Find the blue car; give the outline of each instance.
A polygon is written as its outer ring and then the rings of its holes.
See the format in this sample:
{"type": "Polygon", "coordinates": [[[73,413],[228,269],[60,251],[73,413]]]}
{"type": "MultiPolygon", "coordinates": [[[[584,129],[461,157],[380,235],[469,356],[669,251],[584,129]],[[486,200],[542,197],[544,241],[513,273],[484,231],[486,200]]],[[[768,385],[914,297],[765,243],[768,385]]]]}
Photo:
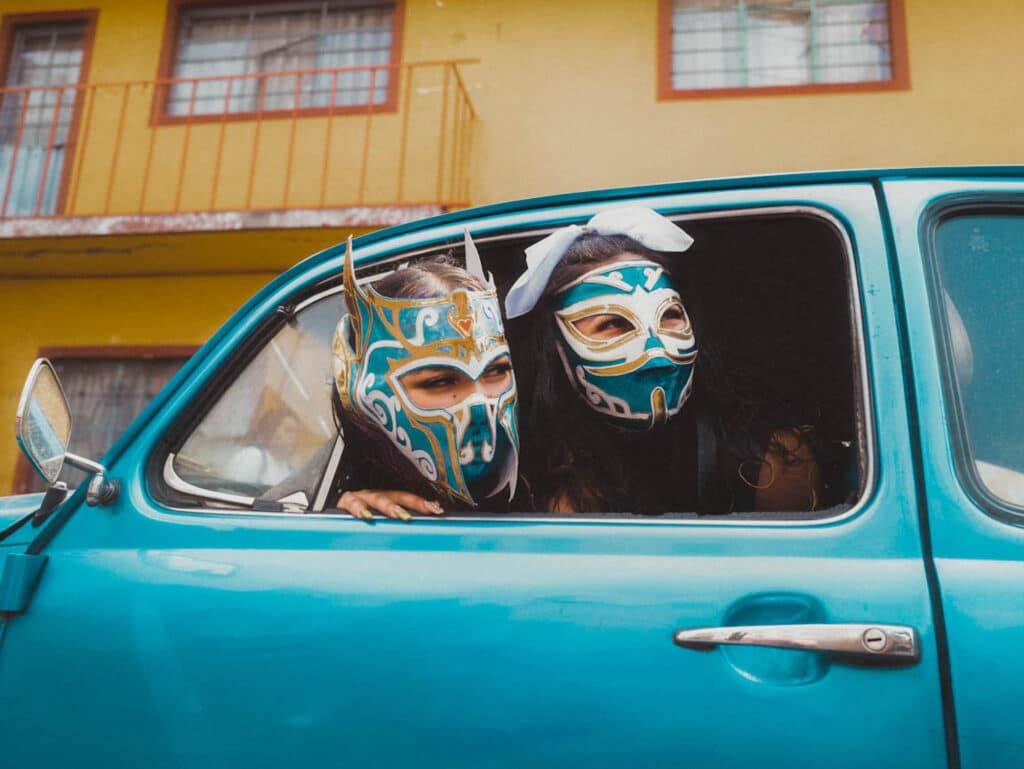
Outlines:
{"type": "Polygon", "coordinates": [[[345,481],[338,469],[346,446],[332,419],[330,341],[341,313],[344,246],[327,249],[287,271],[256,295],[192,358],[102,459],[67,453],[73,421],[53,370],[42,360],[31,370],[18,414],[18,439],[51,490],[0,501],[0,761],[8,767],[276,767],[288,766],[543,767],[1012,767],[1024,763],[1024,669],[1013,660],[1024,644],[1024,359],[1024,168],[987,167],[818,173],[671,184],[551,197],[466,210],[369,234],[354,242],[360,278],[369,281],[417,258],[460,249],[468,228],[501,292],[522,272],[523,248],[556,228],[624,203],[649,206],[681,224],[696,239],[687,274],[711,307],[733,358],[768,378],[805,412],[824,449],[824,497],[800,512],[735,511],[716,517],[679,509],[660,516],[515,513],[365,523],[332,509],[345,481]],[[68,490],[62,466],[86,470],[87,480],[68,490]]]}

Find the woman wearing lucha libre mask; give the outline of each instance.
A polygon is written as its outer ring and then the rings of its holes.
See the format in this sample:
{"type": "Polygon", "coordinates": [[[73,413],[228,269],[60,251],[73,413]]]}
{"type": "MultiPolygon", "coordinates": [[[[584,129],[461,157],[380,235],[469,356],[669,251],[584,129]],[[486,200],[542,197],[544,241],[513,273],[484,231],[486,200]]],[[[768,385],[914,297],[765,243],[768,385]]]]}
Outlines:
{"type": "Polygon", "coordinates": [[[351,449],[344,458],[342,488],[351,489],[342,494],[336,506],[362,519],[372,518],[372,511],[409,521],[410,511],[439,514],[445,509],[495,508],[507,504],[515,492],[518,473],[517,391],[501,320],[500,307],[493,287],[484,281],[477,254],[467,234],[467,260],[478,274],[443,263],[427,262],[401,269],[371,285],[360,286],[355,279],[350,242],[345,264],[344,285],[349,312],[340,322],[333,341],[337,417],[351,449]]]}
{"type": "Polygon", "coordinates": [[[649,208],[631,207],[602,211],[583,227],[573,225],[560,229],[527,249],[527,267],[504,300],[508,319],[528,316],[511,327],[523,349],[535,352],[516,360],[524,393],[524,459],[535,496],[552,512],[633,512],[653,514],[671,511],[722,513],[738,510],[807,510],[816,507],[820,482],[814,457],[802,432],[762,420],[769,399],[763,386],[751,397],[738,391],[735,377],[723,376],[713,344],[689,318],[695,302],[684,303],[669,269],[671,254],[686,251],[694,241],[684,231],[649,208]]]}

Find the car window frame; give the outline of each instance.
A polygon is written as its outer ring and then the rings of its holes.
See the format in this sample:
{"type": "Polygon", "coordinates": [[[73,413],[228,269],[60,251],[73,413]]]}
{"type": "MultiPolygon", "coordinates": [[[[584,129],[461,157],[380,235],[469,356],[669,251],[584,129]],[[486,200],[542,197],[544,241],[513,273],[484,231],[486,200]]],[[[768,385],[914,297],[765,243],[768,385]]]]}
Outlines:
{"type": "MultiPolygon", "coordinates": [[[[857,516],[870,500],[877,481],[877,453],[874,408],[869,371],[858,256],[853,239],[840,214],[825,207],[806,203],[761,204],[728,206],[707,210],[661,210],[665,217],[676,223],[728,218],[799,216],[820,220],[831,228],[845,259],[848,296],[847,316],[854,354],[854,375],[852,405],[857,436],[858,487],[855,501],[818,510],[783,512],[748,511],[706,516],[693,511],[672,511],[651,517],[628,512],[555,514],[544,512],[520,512],[500,515],[476,513],[449,513],[437,521],[482,522],[534,522],[539,520],[552,523],[608,521],[645,525],[694,524],[698,525],[789,526],[805,524],[831,524],[857,516]]],[[[340,273],[319,279],[300,288],[260,319],[243,343],[239,343],[213,377],[205,396],[187,405],[181,416],[188,427],[172,426],[159,443],[165,448],[151,453],[148,472],[151,491],[156,492],[166,483],[162,471],[171,459],[167,446],[180,447],[242,370],[261,351],[284,322],[313,303],[343,290],[340,273]]],[[[429,230],[421,242],[428,244],[386,255],[358,268],[360,284],[369,283],[398,269],[404,263],[462,246],[451,237],[430,238],[429,230]]],[[[294,519],[298,511],[260,510],[245,506],[217,507],[224,502],[212,498],[223,493],[210,490],[203,495],[189,494],[213,502],[214,506],[181,507],[161,494],[153,493],[154,501],[166,509],[184,513],[223,515],[287,516],[294,519]]],[[[509,229],[499,233],[473,236],[478,245],[543,238],[563,225],[559,224],[509,229]]],[[[300,513],[303,518],[349,519],[348,513],[311,508],[300,513]]],[[[325,471],[314,499],[324,501],[337,471],[336,464],[332,472],[325,471]]]]}
{"type": "MultiPolygon", "coordinates": [[[[245,513],[274,514],[278,511],[256,509],[262,503],[260,498],[203,488],[180,478],[174,468],[173,463],[178,451],[249,364],[261,353],[280,330],[301,312],[319,301],[343,292],[340,276],[333,276],[300,288],[266,314],[244,340],[238,344],[201,394],[184,410],[178,423],[169,428],[161,440],[161,446],[172,447],[170,451],[159,450],[150,457],[148,475],[155,502],[174,510],[184,512],[245,513]],[[181,507],[163,493],[167,491],[195,498],[198,503],[195,507],[181,507]]],[[[340,433],[334,442],[327,465],[319,481],[313,498],[305,511],[279,511],[287,515],[310,514],[322,510],[341,457],[344,441],[340,433]]],[[[358,279],[361,284],[379,279],[416,255],[403,253],[366,266],[370,273],[358,279]]],[[[423,249],[423,254],[431,253],[436,249],[423,249]]]]}
{"type": "Polygon", "coordinates": [[[918,229],[929,307],[930,323],[934,336],[947,429],[947,437],[952,447],[953,461],[957,482],[966,495],[981,511],[1000,522],[1019,526],[1024,524],[1024,504],[1017,505],[994,494],[981,477],[970,442],[970,429],[956,372],[950,323],[943,296],[944,287],[939,264],[937,244],[938,230],[943,223],[961,216],[1006,213],[1018,214],[1024,223],[1024,193],[975,191],[952,194],[931,202],[922,212],[918,229]]]}
{"type": "MultiPolygon", "coordinates": [[[[247,495],[204,488],[181,478],[175,469],[174,462],[181,448],[250,363],[261,354],[284,326],[299,316],[306,309],[325,299],[343,292],[343,286],[339,284],[317,292],[300,301],[280,304],[271,315],[270,327],[265,328],[261,325],[252,335],[259,334],[264,344],[252,346],[253,354],[235,364],[235,378],[228,378],[200,413],[191,422],[191,428],[180,435],[174,444],[177,448],[167,454],[161,470],[161,480],[171,490],[212,503],[231,505],[233,510],[237,509],[261,512],[256,506],[276,504],[298,506],[299,502],[292,497],[303,492],[295,491],[277,500],[265,500],[263,496],[253,497],[247,495]]],[[[332,480],[337,471],[344,445],[344,438],[339,432],[333,440],[327,463],[316,485],[312,500],[307,499],[308,509],[297,509],[291,512],[314,512],[322,509],[329,493],[332,480]]],[[[385,273],[372,275],[375,280],[385,273]]],[[[272,485],[266,492],[274,490],[272,485]]]]}

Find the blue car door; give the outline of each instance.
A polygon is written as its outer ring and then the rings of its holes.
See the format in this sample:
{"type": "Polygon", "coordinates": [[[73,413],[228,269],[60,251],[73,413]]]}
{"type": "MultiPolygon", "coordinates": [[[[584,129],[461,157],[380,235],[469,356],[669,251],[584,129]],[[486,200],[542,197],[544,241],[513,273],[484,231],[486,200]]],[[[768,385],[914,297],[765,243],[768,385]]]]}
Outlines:
{"type": "Polygon", "coordinates": [[[1024,674],[1015,657],[1024,644],[1024,411],[1019,395],[1024,376],[1024,179],[1019,170],[974,179],[893,181],[885,183],[885,195],[893,216],[916,387],[930,537],[949,648],[950,671],[961,765],[966,769],[1020,765],[1024,757],[1024,740],[1015,717],[1024,705],[1024,674]]]}
{"type": "MultiPolygon", "coordinates": [[[[924,558],[912,440],[888,254],[873,186],[833,183],[736,190],[634,192],[631,201],[681,216],[808,216],[833,226],[853,283],[853,340],[862,441],[862,490],[852,502],[811,516],[638,517],[506,516],[366,523],[343,516],[233,510],[226,490],[223,505],[176,503],[153,484],[153,465],[164,466],[169,433],[206,393],[214,376],[292,293],[341,271],[338,253],[284,276],[256,299],[204,349],[138,426],[109,468],[124,490],[108,508],[79,508],[45,548],[50,562],[29,609],[11,621],[0,654],[0,692],[5,764],[12,766],[278,767],[285,766],[549,767],[822,766],[845,768],[946,766],[947,754],[938,639],[924,558]],[[872,656],[871,649],[894,651],[906,642],[910,657],[872,656]],[[734,646],[726,642],[759,637],[770,646],[734,646]],[[839,644],[841,653],[815,651],[818,643],[839,644]]],[[[529,211],[495,208],[470,221],[475,233],[538,231],[587,218],[613,201],[576,200],[529,211]]],[[[445,220],[417,235],[374,240],[358,252],[367,262],[432,243],[461,241],[463,222],[445,220]]]]}

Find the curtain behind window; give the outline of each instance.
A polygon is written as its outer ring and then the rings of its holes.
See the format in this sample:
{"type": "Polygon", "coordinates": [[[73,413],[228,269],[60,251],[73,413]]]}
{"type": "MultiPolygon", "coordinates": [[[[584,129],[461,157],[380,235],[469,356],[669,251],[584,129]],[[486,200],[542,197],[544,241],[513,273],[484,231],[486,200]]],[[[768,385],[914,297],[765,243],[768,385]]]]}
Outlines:
{"type": "Polygon", "coordinates": [[[881,81],[892,78],[887,1],[881,0],[767,0],[744,2],[737,0],[676,0],[673,10],[673,88],[700,89],[881,81]]]}
{"type": "Polygon", "coordinates": [[[79,81],[86,22],[65,23],[20,27],[14,31],[6,87],[36,87],[32,90],[7,93],[0,101],[0,203],[7,191],[7,203],[2,214],[8,216],[49,215],[56,212],[57,198],[63,171],[65,150],[76,97],[75,89],[46,89],[46,87],[73,84],[79,81]]]}
{"type": "MultiPolygon", "coordinates": [[[[391,61],[393,2],[370,3],[357,7],[332,2],[304,3],[270,7],[188,8],[182,15],[174,74],[174,78],[224,76],[304,70],[385,65],[391,61]]],[[[229,104],[227,79],[174,84],[167,109],[171,115],[210,114],[284,110],[330,106],[333,73],[312,74],[233,79],[229,104]],[[194,89],[196,98],[190,106],[194,89]]],[[[387,100],[388,71],[378,69],[373,94],[369,94],[371,71],[337,73],[334,102],[335,106],[379,104],[387,100]]]]}

